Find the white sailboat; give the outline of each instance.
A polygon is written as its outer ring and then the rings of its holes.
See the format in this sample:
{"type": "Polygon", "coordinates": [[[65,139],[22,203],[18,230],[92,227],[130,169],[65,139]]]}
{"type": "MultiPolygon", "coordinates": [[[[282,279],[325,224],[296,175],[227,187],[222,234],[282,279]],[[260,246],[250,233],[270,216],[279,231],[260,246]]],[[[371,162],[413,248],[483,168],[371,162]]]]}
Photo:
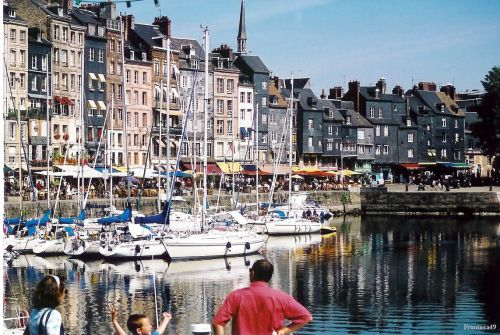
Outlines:
{"type": "Polygon", "coordinates": [[[251,230],[246,229],[242,230],[228,230],[222,231],[213,229],[206,231],[207,227],[207,152],[208,133],[207,131],[208,117],[208,58],[209,43],[208,28],[204,29],[205,67],[204,131],[203,188],[203,201],[201,221],[202,232],[190,235],[169,236],[165,238],[164,243],[166,245],[169,257],[174,260],[224,257],[250,254],[258,252],[264,245],[265,241],[265,237],[251,230]]]}

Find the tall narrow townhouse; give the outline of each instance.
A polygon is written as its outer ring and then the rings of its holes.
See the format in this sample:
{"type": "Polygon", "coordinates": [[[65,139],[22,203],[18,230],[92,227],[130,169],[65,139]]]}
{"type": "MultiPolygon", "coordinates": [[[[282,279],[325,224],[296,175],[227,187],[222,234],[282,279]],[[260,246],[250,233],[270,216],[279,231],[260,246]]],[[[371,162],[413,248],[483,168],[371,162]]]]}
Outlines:
{"type": "Polygon", "coordinates": [[[24,169],[27,168],[26,164],[25,153],[28,154],[28,134],[27,130],[28,114],[28,23],[21,18],[20,14],[15,7],[9,6],[4,4],[3,8],[4,14],[3,20],[4,28],[4,58],[5,62],[4,89],[3,95],[4,95],[3,107],[5,122],[5,164],[14,169],[20,168],[22,162],[24,169]]]}
{"type": "Polygon", "coordinates": [[[236,107],[238,99],[237,85],[239,78],[239,70],[233,64],[234,59],[231,48],[226,45],[222,45],[218,48],[214,49],[210,56],[213,68],[214,116],[214,122],[215,132],[214,137],[215,149],[214,156],[217,161],[238,161],[236,146],[236,141],[238,137],[237,127],[238,115],[236,107]]]}
{"type": "Polygon", "coordinates": [[[254,162],[256,144],[255,141],[255,120],[256,122],[254,106],[254,87],[249,77],[240,73],[238,84],[238,123],[239,135],[237,147],[237,155],[240,159],[239,160],[243,162],[254,162]]]}
{"type": "Polygon", "coordinates": [[[39,28],[34,27],[29,29],[28,46],[28,93],[29,105],[28,109],[29,123],[29,145],[30,143],[29,158],[32,171],[41,170],[47,169],[47,160],[50,156],[49,148],[50,144],[50,114],[49,114],[52,97],[50,90],[51,64],[51,44],[43,37],[39,28]]]}
{"type": "MultiPolygon", "coordinates": [[[[186,137],[183,143],[181,153],[184,160],[189,160],[196,156],[200,157],[202,155],[204,130],[204,94],[205,86],[204,63],[205,61],[204,50],[200,44],[194,39],[180,38],[171,38],[173,48],[179,52],[179,64],[180,78],[179,82],[180,102],[180,109],[187,118],[186,127],[186,137]]],[[[208,85],[209,90],[208,121],[207,131],[209,140],[207,144],[208,157],[213,157],[213,111],[211,101],[211,97],[213,97],[213,68],[209,62],[208,85]]]]}
{"type": "MultiPolygon", "coordinates": [[[[89,157],[89,161],[93,162],[96,158],[99,163],[104,163],[105,138],[103,136],[108,107],[106,92],[107,85],[106,78],[106,48],[107,44],[106,33],[106,24],[100,20],[96,13],[90,10],[79,8],[74,8],[71,14],[74,21],[85,28],[84,65],[83,90],[84,94],[83,98],[84,102],[83,106],[84,138],[85,147],[89,157]]],[[[71,78],[71,87],[74,78],[71,78]]]]}
{"type": "MultiPolygon", "coordinates": [[[[289,161],[290,147],[289,143],[290,137],[290,126],[289,122],[290,118],[289,97],[285,99],[280,90],[284,88],[284,82],[277,77],[273,77],[270,81],[269,92],[269,119],[268,130],[269,146],[272,162],[278,162],[282,164],[287,164],[289,161]]],[[[291,156],[292,162],[296,162],[296,146],[292,136],[292,143],[291,156]]],[[[293,132],[293,124],[292,126],[292,135],[295,134],[293,132]]]]}
{"type": "Polygon", "coordinates": [[[53,159],[62,163],[67,149],[69,149],[68,158],[76,154],[77,141],[84,126],[79,121],[83,100],[81,87],[83,72],[83,60],[84,36],[86,28],[73,19],[71,13],[73,9],[70,1],[52,1],[46,2],[42,0],[18,0],[19,7],[30,26],[39,26],[43,33],[52,44],[52,98],[51,107],[52,111],[51,128],[53,159]]]}
{"type": "Polygon", "coordinates": [[[323,110],[323,165],[329,168],[326,170],[332,170],[334,167],[339,168],[341,164],[340,160],[341,156],[340,148],[340,144],[342,140],[343,131],[342,127],[345,121],[339,110],[342,106],[341,98],[342,96],[342,87],[335,87],[329,90],[331,91],[327,99],[323,93],[320,100],[323,110]]]}
{"type": "Polygon", "coordinates": [[[152,92],[152,62],[151,55],[144,51],[144,43],[135,38],[130,38],[135,28],[135,25],[133,16],[128,16],[124,18],[124,31],[126,31],[125,54],[125,79],[126,129],[123,140],[128,142],[128,157],[129,167],[134,168],[142,168],[147,162],[147,156],[148,144],[150,133],[152,103],[153,99],[152,92]]]}
{"type": "Polygon", "coordinates": [[[180,138],[182,131],[183,114],[179,107],[179,94],[177,78],[179,74],[179,51],[173,48],[170,40],[171,30],[171,22],[166,16],[156,17],[152,25],[135,23],[133,30],[129,31],[128,39],[135,42],[151,58],[153,66],[151,81],[152,103],[152,109],[148,116],[147,122],[152,128],[152,163],[155,168],[165,168],[166,164],[173,164],[180,148],[180,138]],[[171,160],[167,163],[167,157],[171,160]],[[170,65],[167,63],[170,58],[170,65]]]}

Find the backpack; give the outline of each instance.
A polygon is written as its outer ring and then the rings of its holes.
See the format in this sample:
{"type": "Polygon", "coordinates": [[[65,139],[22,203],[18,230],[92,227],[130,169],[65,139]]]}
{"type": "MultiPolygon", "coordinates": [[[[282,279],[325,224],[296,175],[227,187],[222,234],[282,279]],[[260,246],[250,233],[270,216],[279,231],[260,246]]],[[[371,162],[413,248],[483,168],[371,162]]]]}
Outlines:
{"type": "MultiPolygon", "coordinates": [[[[38,335],[47,335],[47,332],[46,327],[49,319],[53,310],[54,309],[46,309],[42,314],[39,321],[38,328],[38,335]]],[[[23,333],[23,335],[30,335],[29,325],[29,321],[23,333]]],[[[60,334],[64,335],[64,328],[62,324],[61,323],[60,334]]]]}

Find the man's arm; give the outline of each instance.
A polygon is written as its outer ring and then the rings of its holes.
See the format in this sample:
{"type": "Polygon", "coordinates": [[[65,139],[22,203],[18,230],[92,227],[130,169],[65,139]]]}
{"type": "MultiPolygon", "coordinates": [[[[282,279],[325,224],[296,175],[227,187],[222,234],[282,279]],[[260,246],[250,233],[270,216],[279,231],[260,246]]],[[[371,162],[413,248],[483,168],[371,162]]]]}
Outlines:
{"type": "Polygon", "coordinates": [[[299,323],[288,325],[290,326],[284,327],[282,328],[277,331],[277,335],[285,335],[296,331],[303,327],[312,320],[312,319],[303,323],[299,323]]]}
{"type": "Polygon", "coordinates": [[[224,326],[215,324],[213,324],[214,330],[215,335],[224,335],[224,326]]]}

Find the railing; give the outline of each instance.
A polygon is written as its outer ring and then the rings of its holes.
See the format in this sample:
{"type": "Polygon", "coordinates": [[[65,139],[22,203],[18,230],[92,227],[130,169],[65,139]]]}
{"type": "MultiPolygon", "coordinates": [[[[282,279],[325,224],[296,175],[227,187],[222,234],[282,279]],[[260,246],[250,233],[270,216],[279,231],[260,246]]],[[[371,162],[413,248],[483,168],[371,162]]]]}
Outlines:
{"type": "MultiPolygon", "coordinates": [[[[28,108],[28,116],[31,118],[40,118],[45,119],[47,116],[46,107],[44,107],[30,108],[32,107],[28,108]]],[[[49,117],[52,117],[53,113],[53,110],[49,108],[49,117]]]]}

